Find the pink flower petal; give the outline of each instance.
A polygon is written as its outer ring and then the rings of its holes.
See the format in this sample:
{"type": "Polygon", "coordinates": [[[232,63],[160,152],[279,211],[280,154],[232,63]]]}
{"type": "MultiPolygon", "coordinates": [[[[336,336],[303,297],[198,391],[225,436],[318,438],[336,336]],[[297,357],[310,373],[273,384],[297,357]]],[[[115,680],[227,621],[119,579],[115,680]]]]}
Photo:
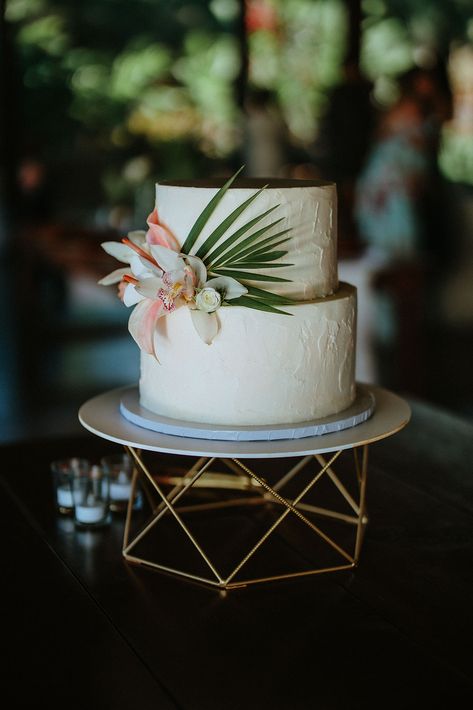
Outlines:
{"type": "Polygon", "coordinates": [[[149,229],[146,235],[146,240],[148,244],[160,245],[176,251],[180,250],[179,242],[169,229],[164,225],[159,223],[159,219],[156,207],[148,217],[147,222],[149,229]]]}
{"type": "Polygon", "coordinates": [[[164,314],[162,301],[156,300],[144,299],[135,307],[130,317],[128,325],[129,331],[141,350],[155,356],[154,345],[154,337],[156,321],[164,314]]]}

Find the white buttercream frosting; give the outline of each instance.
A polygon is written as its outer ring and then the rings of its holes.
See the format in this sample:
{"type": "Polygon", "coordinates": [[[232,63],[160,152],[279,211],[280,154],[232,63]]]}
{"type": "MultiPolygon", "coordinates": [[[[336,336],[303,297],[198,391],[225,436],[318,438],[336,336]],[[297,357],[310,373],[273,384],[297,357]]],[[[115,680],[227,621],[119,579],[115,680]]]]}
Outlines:
{"type": "Polygon", "coordinates": [[[335,295],[283,308],[293,315],[278,315],[236,306],[221,307],[218,311],[220,330],[211,345],[205,344],[195,332],[188,307],[181,308],[158,321],[155,338],[155,347],[159,362],[151,355],[141,353],[140,401],[145,408],[162,415],[184,420],[236,426],[303,422],[342,411],[355,400],[356,290],[351,285],[341,284],[335,295]]]}
{"type": "MultiPolygon", "coordinates": [[[[336,188],[334,184],[311,181],[283,181],[271,180],[268,185],[243,212],[217,244],[250,220],[274,206],[279,206],[259,223],[255,230],[281,218],[281,220],[265,237],[288,228],[290,239],[277,249],[287,250],[288,254],[277,261],[293,265],[271,270],[258,269],[260,273],[289,279],[289,283],[273,283],[249,282],[258,287],[266,287],[276,293],[286,295],[297,300],[309,300],[332,293],[338,288],[337,263],[337,207],[336,188]]],[[[218,190],[216,186],[202,186],[198,183],[183,183],[167,184],[163,183],[156,186],[156,203],[160,222],[170,229],[182,246],[196,220],[218,190]]],[[[192,251],[193,254],[214,229],[235,209],[266,183],[262,178],[238,182],[227,191],[205,226],[192,251]]]]}

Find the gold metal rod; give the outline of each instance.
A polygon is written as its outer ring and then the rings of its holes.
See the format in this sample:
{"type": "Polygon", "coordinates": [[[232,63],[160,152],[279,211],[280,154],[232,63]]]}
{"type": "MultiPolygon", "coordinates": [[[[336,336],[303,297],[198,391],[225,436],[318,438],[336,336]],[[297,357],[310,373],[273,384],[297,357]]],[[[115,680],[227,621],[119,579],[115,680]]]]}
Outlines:
{"type": "Polygon", "coordinates": [[[354,563],[349,564],[343,565],[304,571],[288,573],[284,574],[259,578],[253,578],[227,584],[224,583],[227,590],[248,586],[252,584],[264,583],[292,578],[296,578],[329,572],[334,572],[354,568],[354,563]]]}
{"type": "Polygon", "coordinates": [[[223,583],[197,575],[163,565],[147,560],[130,555],[126,555],[125,559],[129,562],[154,568],[169,573],[174,574],[191,579],[191,580],[201,582],[215,586],[220,588],[223,583]]]}
{"type": "MultiPolygon", "coordinates": [[[[207,457],[203,456],[197,460],[191,468],[187,471],[186,471],[182,477],[177,477],[173,482],[175,486],[168,494],[168,500],[172,500],[175,495],[182,487],[182,482],[194,475],[194,471],[197,471],[203,464],[207,457]]],[[[160,480],[159,476],[154,476],[158,481],[163,482],[162,479],[160,480]]]]}
{"type": "Polygon", "coordinates": [[[152,512],[156,504],[155,500],[154,500],[150,491],[148,482],[146,479],[142,478],[140,482],[140,484],[145,494],[149,507],[152,512]]]}
{"type": "MultiPolygon", "coordinates": [[[[156,515],[156,510],[161,506],[155,506],[152,510],[152,517],[149,523],[147,523],[131,542],[127,544],[123,551],[127,553],[134,548],[137,544],[151,529],[161,518],[167,510],[165,503],[161,503],[162,509],[160,513],[156,515]]],[[[154,488],[158,489],[152,476],[146,468],[140,457],[139,459],[139,465],[141,469],[147,476],[151,482],[154,488]]],[[[193,484],[192,478],[184,488],[179,487],[179,490],[183,493],[193,484]]],[[[204,469],[202,471],[198,471],[193,477],[197,479],[202,474],[204,469]]],[[[194,471],[195,465],[189,470],[194,471]]],[[[130,451],[134,456],[133,451],[130,446],[130,451]]],[[[165,499],[164,495],[160,493],[161,497],[165,499]]],[[[198,459],[201,461],[205,461],[205,459],[198,459]]],[[[210,458],[207,464],[209,466],[210,458]]]]}
{"type": "Polygon", "coordinates": [[[128,502],[125,522],[123,540],[123,544],[122,551],[124,552],[128,544],[132,513],[135,500],[136,489],[136,485],[138,477],[138,468],[135,466],[133,469],[131,485],[131,491],[130,496],[128,502]]]}
{"type": "MultiPolygon", "coordinates": [[[[296,507],[302,499],[316,483],[338,457],[341,453],[341,449],[340,451],[335,452],[331,459],[307,485],[291,504],[283,498],[273,491],[276,497],[284,501],[289,509],[283,514],[284,518],[290,509],[293,512],[304,522],[310,527],[323,539],[331,546],[350,562],[354,562],[353,558],[325,533],[319,528],[305,517],[300,512],[296,507]]],[[[268,487],[268,492],[272,492],[269,486],[268,487]]]]}
{"type": "Polygon", "coordinates": [[[294,466],[273,486],[273,490],[278,491],[282,488],[301,470],[312,460],[312,456],[309,455],[301,459],[295,466],[294,466]]]}
{"type": "Polygon", "coordinates": [[[353,454],[354,458],[356,475],[358,483],[360,486],[361,480],[361,471],[359,457],[359,447],[355,447],[353,450],[353,454]]]}
{"type": "MultiPolygon", "coordinates": [[[[142,488],[147,499],[151,510],[153,510],[155,503],[151,495],[146,481],[144,480],[140,483],[142,483],[142,488]]],[[[141,459],[142,457],[142,452],[140,449],[136,449],[137,456],[141,459]]],[[[124,448],[127,453],[130,454],[130,447],[125,444],[124,448]]],[[[138,471],[140,473],[135,461],[133,468],[133,472],[138,471]]]]}
{"type": "MultiPolygon", "coordinates": [[[[156,514],[157,507],[153,513],[153,517],[149,523],[147,524],[127,547],[125,551],[128,553],[149,531],[160,519],[167,511],[167,509],[164,504],[160,504],[163,506],[160,512],[156,514]]],[[[195,473],[194,474],[194,478],[187,482],[185,486],[179,488],[180,493],[174,497],[176,499],[192,486],[193,482],[200,476],[213,459],[209,459],[203,469],[195,473]]],[[[194,465],[191,470],[195,469],[194,465]]]]}
{"type": "MultiPolygon", "coordinates": [[[[140,485],[145,494],[149,507],[152,512],[156,504],[155,500],[150,490],[149,484],[146,478],[142,477],[140,481],[140,485]]],[[[135,459],[133,470],[138,472],[138,477],[141,469],[137,465],[135,459]]],[[[136,449],[136,453],[140,460],[142,459],[142,450],[136,449]]],[[[133,447],[125,446],[125,450],[133,457],[130,450],[133,447]]]]}
{"type": "Polygon", "coordinates": [[[298,505],[298,509],[303,510],[326,517],[330,517],[341,521],[356,525],[358,522],[358,517],[344,514],[331,510],[309,504],[301,503],[298,505]]]}
{"type": "Polygon", "coordinates": [[[228,501],[220,501],[212,503],[203,503],[185,506],[179,506],[176,510],[180,513],[211,510],[242,506],[247,505],[260,505],[265,504],[264,498],[260,496],[256,497],[250,497],[233,499],[228,501]]]}
{"type": "Polygon", "coordinates": [[[365,514],[366,492],[368,461],[368,453],[369,447],[366,443],[363,447],[360,489],[360,512],[356,538],[354,555],[355,563],[358,563],[365,527],[365,514]]]}
{"type": "Polygon", "coordinates": [[[222,463],[228,468],[235,473],[238,478],[245,481],[248,488],[259,487],[259,484],[253,479],[246,476],[242,475],[241,470],[234,462],[234,460],[230,459],[221,459],[222,463]]]}
{"type": "MultiPolygon", "coordinates": [[[[144,464],[136,455],[133,449],[130,450],[135,459],[158,493],[161,497],[166,506],[175,519],[187,535],[201,556],[212,571],[216,578],[221,582],[223,581],[216,569],[199,544],[178,514],[177,514],[172,505],[167,499],[159,486],[154,480],[152,476],[144,464]]],[[[202,470],[196,473],[196,477],[202,474],[202,470]]]]}
{"type": "MultiPolygon", "coordinates": [[[[185,472],[182,477],[178,477],[171,483],[174,483],[174,488],[169,492],[167,497],[170,502],[180,489],[181,490],[183,484],[182,481],[186,479],[189,475],[193,475],[194,471],[198,469],[206,459],[205,457],[200,457],[194,464],[189,471],[185,472]]],[[[154,505],[152,508],[153,513],[159,512],[163,507],[164,504],[161,502],[158,506],[154,505]]],[[[155,474],[154,479],[159,482],[167,483],[167,480],[162,481],[162,478],[155,474]]]]}
{"type": "MultiPolygon", "coordinates": [[[[311,524],[295,508],[295,504],[293,505],[289,504],[288,501],[272,488],[265,480],[261,478],[238,459],[232,459],[236,464],[250,476],[256,480],[265,490],[270,495],[269,498],[274,498],[283,505],[289,508],[298,516],[308,524],[311,524]]],[[[314,478],[299,495],[296,500],[297,503],[312,486],[316,483],[326,470],[329,465],[337,458],[341,451],[337,451],[334,455],[329,463],[317,473],[314,478]]]]}
{"type": "Polygon", "coordinates": [[[292,505],[271,488],[264,479],[260,479],[257,475],[237,459],[233,459],[237,465],[241,467],[247,474],[255,478],[264,487],[267,492],[272,494],[286,509],[241,561],[225,581],[226,584],[233,578],[291,511],[312,529],[326,542],[350,562],[354,562],[353,558],[334,541],[298,511],[295,506],[320,478],[324,474],[326,469],[337,459],[341,452],[340,450],[334,454],[330,460],[317,474],[314,478],[304,489],[295,500],[292,505]]]}
{"type": "MultiPolygon", "coordinates": [[[[208,472],[204,480],[199,480],[195,485],[196,488],[224,489],[233,490],[249,490],[258,486],[253,484],[251,479],[241,475],[236,476],[229,474],[212,472],[208,472]]],[[[182,478],[174,476],[156,476],[156,480],[160,483],[166,485],[177,485],[182,486],[182,478]]]]}
{"type": "Polygon", "coordinates": [[[128,554],[130,550],[134,548],[143,537],[150,531],[157,521],[155,517],[152,517],[151,519],[144,527],[135,537],[132,541],[128,543],[126,548],[122,551],[127,554],[128,554]]]}
{"type": "Polygon", "coordinates": [[[263,583],[267,583],[286,579],[297,578],[319,574],[340,571],[354,568],[354,563],[350,564],[296,572],[287,573],[279,575],[248,579],[228,584],[224,581],[220,583],[204,577],[156,563],[131,555],[126,555],[125,559],[129,562],[136,564],[154,568],[164,572],[178,575],[196,581],[205,583],[220,588],[230,590],[245,587],[254,584],[263,583]]]}
{"type": "MultiPolygon", "coordinates": [[[[321,477],[326,472],[328,468],[336,459],[341,453],[341,449],[333,455],[329,462],[324,465],[323,467],[294,500],[291,502],[281,496],[268,485],[263,479],[259,479],[257,475],[235,458],[235,461],[250,475],[256,477],[267,492],[279,502],[286,507],[310,527],[319,534],[324,535],[315,525],[304,516],[300,512],[296,507],[302,499],[321,477]]],[[[327,535],[328,540],[330,540],[327,535]]]]}
{"type": "MultiPolygon", "coordinates": [[[[208,458],[210,459],[201,458],[198,462],[206,461],[202,468],[196,471],[196,464],[189,470],[189,475],[192,471],[193,477],[191,478],[186,475],[182,479],[187,483],[175,487],[168,496],[164,498],[170,503],[176,503],[184,493],[197,482],[200,477],[213,462],[216,458],[208,458]],[[174,495],[170,494],[174,493],[174,495]]],[[[166,510],[164,502],[159,505],[152,511],[157,515],[159,519],[166,510]]]]}
{"type": "MultiPolygon", "coordinates": [[[[331,467],[327,468],[327,474],[353,510],[358,516],[360,511],[358,505],[342,483],[341,482],[331,467]]],[[[324,457],[318,454],[314,454],[315,457],[319,463],[322,467],[325,463],[324,457]]]]}

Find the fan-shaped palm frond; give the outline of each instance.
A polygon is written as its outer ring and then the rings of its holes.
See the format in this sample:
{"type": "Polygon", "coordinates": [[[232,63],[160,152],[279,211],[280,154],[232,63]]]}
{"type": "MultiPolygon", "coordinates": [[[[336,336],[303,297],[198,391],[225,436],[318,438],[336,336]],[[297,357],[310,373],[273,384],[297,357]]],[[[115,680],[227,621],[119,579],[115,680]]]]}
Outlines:
{"type": "MultiPolygon", "coordinates": [[[[266,185],[245,200],[228,215],[206,238],[194,254],[203,261],[210,276],[230,276],[244,285],[249,290],[246,295],[232,300],[231,305],[239,305],[269,312],[289,314],[281,310],[276,306],[292,304],[292,300],[253,286],[247,282],[287,283],[291,280],[266,273],[253,273],[253,271],[279,269],[294,265],[278,261],[289,253],[275,248],[291,239],[287,235],[290,229],[280,230],[268,236],[269,232],[284,219],[279,218],[253,231],[254,227],[280,206],[276,205],[252,218],[225,237],[227,233],[248,207],[259,196],[266,185]]],[[[190,255],[205,226],[226,192],[233,183],[243,168],[239,169],[218,191],[198,217],[182,247],[182,252],[190,255]]]]}

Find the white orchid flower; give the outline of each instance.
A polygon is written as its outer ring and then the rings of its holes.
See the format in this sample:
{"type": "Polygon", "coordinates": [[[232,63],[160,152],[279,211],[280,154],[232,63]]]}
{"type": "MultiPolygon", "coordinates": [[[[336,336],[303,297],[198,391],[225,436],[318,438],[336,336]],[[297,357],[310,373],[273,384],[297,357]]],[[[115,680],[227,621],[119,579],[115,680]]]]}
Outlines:
{"type": "Polygon", "coordinates": [[[121,268],[115,270],[104,277],[98,281],[99,285],[107,286],[117,284],[123,281],[125,275],[129,273],[129,268],[121,268]]]}
{"type": "MultiPolygon", "coordinates": [[[[149,255],[149,246],[146,240],[146,232],[139,230],[128,232],[127,238],[121,242],[109,241],[101,244],[104,251],[123,263],[130,265],[134,259],[136,259],[138,254],[149,255]]],[[[130,273],[128,268],[120,268],[103,277],[98,283],[105,286],[116,284],[121,282],[126,274],[130,273]]]]}
{"type": "Polygon", "coordinates": [[[247,293],[248,289],[235,279],[227,276],[220,276],[211,279],[205,283],[205,287],[213,288],[221,294],[222,298],[222,302],[237,298],[247,293]]]}
{"type": "Polygon", "coordinates": [[[136,249],[146,252],[149,250],[149,246],[146,244],[145,231],[135,231],[128,234],[126,239],[120,242],[112,241],[101,243],[102,248],[109,254],[118,260],[124,263],[130,264],[131,259],[136,253],[136,249]]]}

